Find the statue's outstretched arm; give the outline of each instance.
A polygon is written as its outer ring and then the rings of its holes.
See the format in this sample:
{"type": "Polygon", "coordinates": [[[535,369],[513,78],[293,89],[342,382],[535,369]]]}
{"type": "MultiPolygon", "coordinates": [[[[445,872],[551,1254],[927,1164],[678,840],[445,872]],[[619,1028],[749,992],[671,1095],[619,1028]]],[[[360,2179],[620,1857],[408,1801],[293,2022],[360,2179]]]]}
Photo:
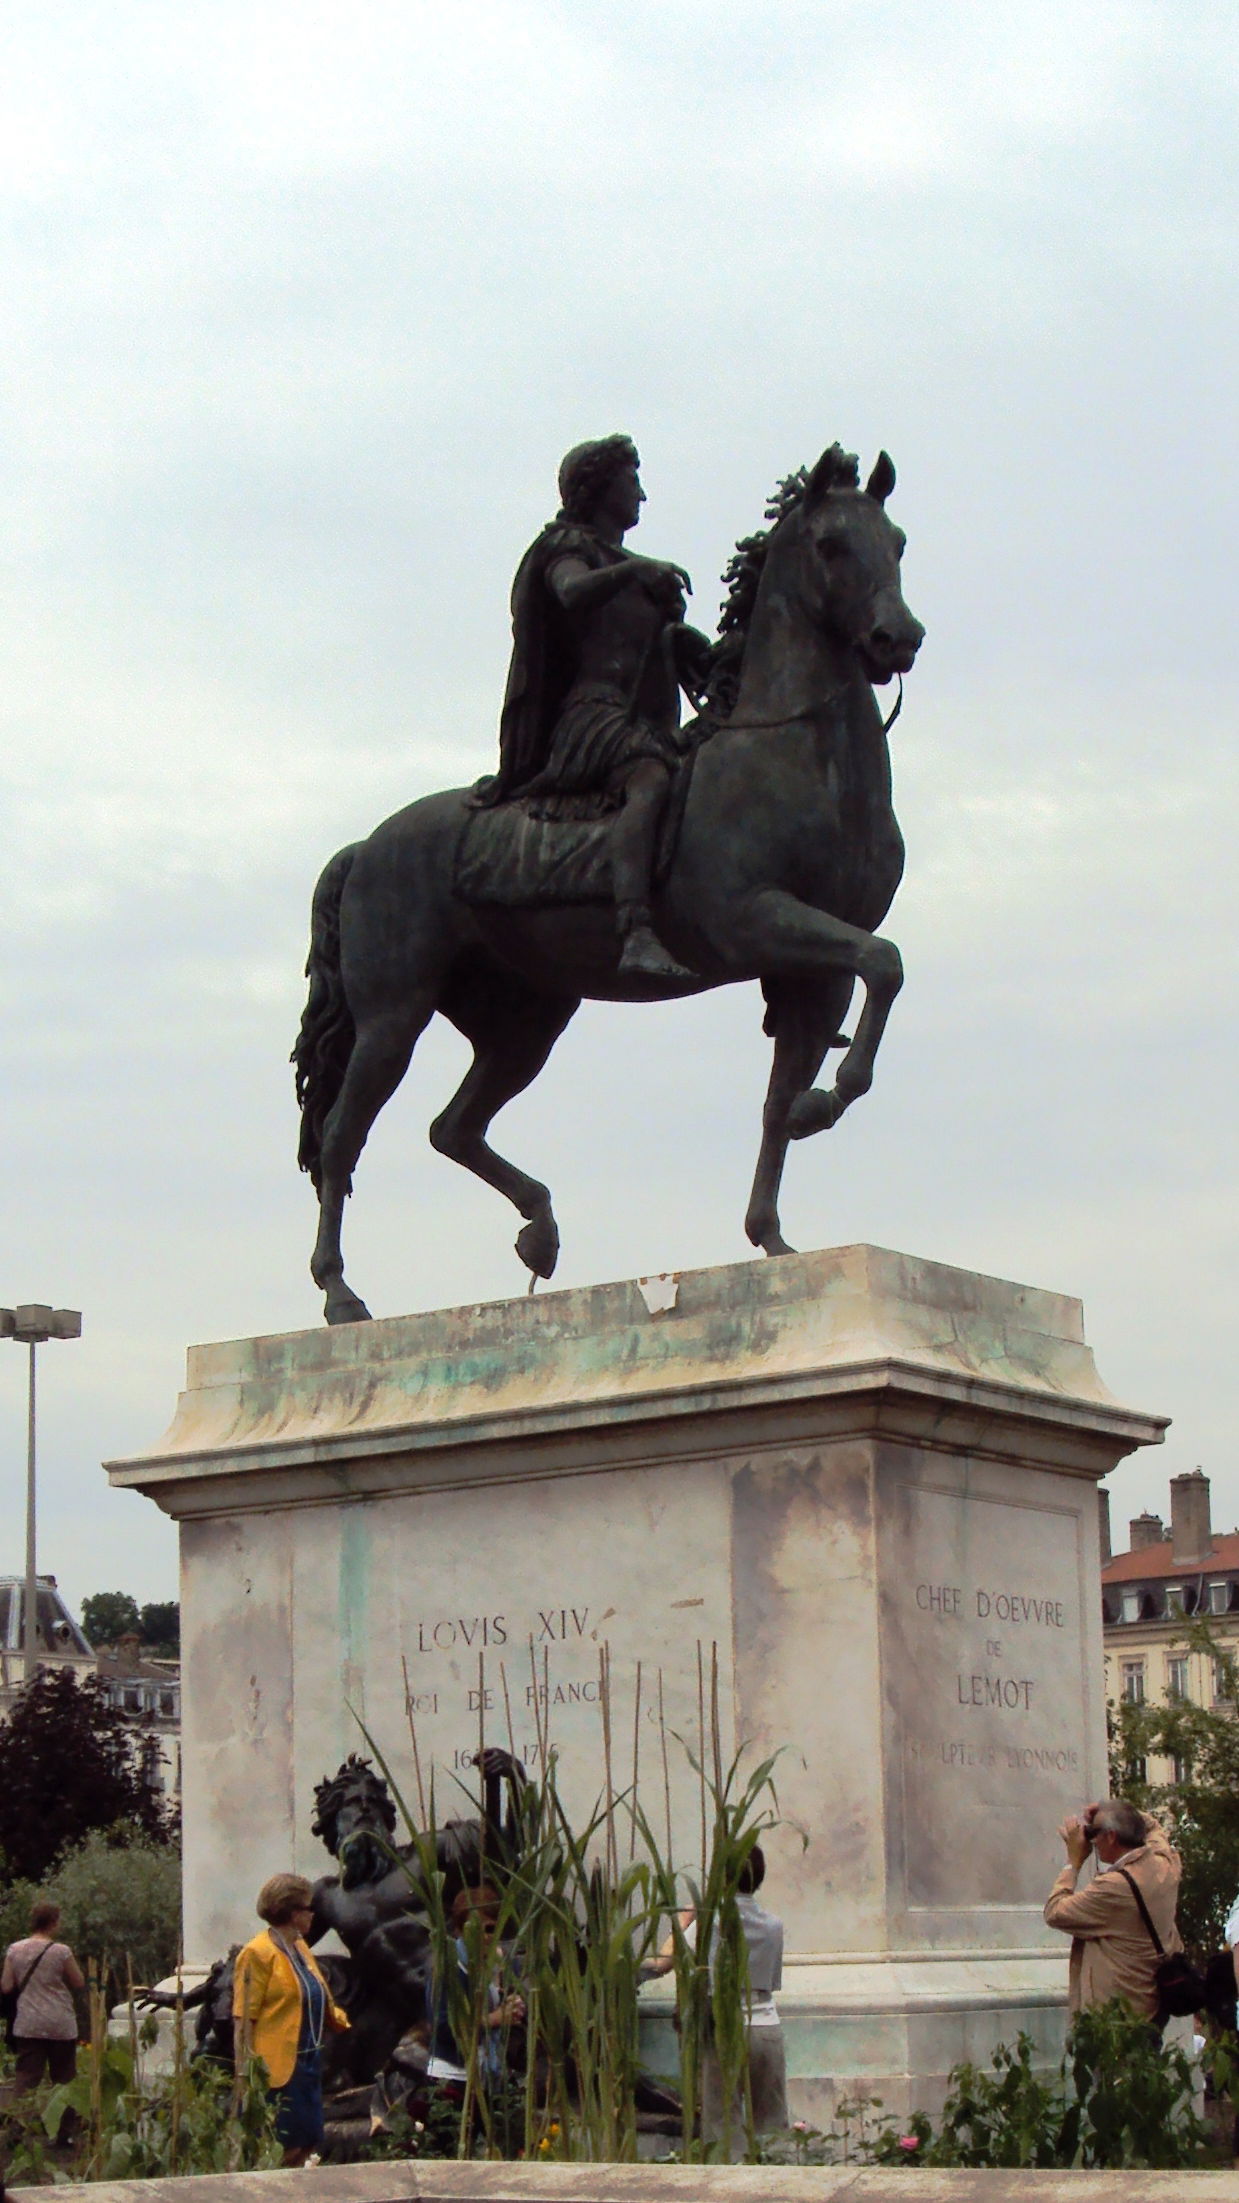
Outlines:
{"type": "Polygon", "coordinates": [[[493,1835],[501,1846],[506,1834],[510,1834],[515,1822],[515,1803],[528,1780],[524,1766],[509,1753],[497,1747],[488,1747],[474,1759],[483,1777],[482,1807],[486,1832],[493,1835]],[[503,1810],[503,1796],[505,1782],[508,1786],[508,1812],[505,1825],[503,1810]]]}

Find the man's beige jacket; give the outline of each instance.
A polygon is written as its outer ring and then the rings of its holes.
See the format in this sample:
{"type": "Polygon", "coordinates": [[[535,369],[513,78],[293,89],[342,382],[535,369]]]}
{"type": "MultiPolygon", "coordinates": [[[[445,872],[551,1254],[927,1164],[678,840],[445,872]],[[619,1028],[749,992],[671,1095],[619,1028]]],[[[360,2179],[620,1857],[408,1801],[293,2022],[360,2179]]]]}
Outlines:
{"type": "MultiPolygon", "coordinates": [[[[1077,1891],[1078,1870],[1067,1863],[1059,1874],[1043,1911],[1047,1924],[1073,1936],[1069,1967],[1069,2002],[1072,2013],[1121,1995],[1138,2011],[1155,2016],[1158,2002],[1154,1977],[1158,1956],[1131,1889],[1116,1866],[1099,1873],[1077,1891]]],[[[1180,1858],[1155,1819],[1145,1815],[1147,1842],[1124,1856],[1121,1863],[1137,1883],[1165,1951],[1178,1951],[1183,1947],[1174,1921],[1181,1868],[1180,1858]]]]}

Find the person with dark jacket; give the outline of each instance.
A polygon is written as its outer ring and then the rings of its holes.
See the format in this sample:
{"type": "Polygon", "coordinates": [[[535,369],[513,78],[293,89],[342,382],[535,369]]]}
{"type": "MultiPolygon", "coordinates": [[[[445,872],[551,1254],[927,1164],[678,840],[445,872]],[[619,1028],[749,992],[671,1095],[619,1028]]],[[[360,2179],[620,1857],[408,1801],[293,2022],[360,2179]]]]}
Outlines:
{"type": "MultiPolygon", "coordinates": [[[[505,2069],[508,2031],[524,2022],[525,2000],[502,1980],[508,1962],[494,1942],[500,1904],[498,1893],[487,1883],[459,1890],[451,1906],[452,1954],[462,1990],[471,1994],[471,1960],[486,1967],[485,2008],[480,2014],[480,2030],[475,2050],[477,2077],[484,2087],[494,2086],[505,2069]],[[472,1950],[468,1931],[471,1922],[476,1923],[472,1950]]],[[[436,1980],[433,1987],[431,2029],[427,2075],[432,2090],[452,2102],[463,2101],[468,2074],[468,2048],[460,2043],[453,2029],[448,1982],[436,1980]]]]}

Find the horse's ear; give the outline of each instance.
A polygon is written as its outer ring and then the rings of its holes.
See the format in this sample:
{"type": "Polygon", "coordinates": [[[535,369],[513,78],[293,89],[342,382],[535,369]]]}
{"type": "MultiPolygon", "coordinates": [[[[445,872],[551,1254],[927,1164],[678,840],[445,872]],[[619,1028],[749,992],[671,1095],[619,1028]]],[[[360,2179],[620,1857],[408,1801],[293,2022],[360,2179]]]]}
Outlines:
{"type": "Polygon", "coordinates": [[[883,449],[878,456],[866,486],[867,494],[883,505],[893,489],[896,481],[896,470],[888,454],[883,449]]]}
{"type": "Polygon", "coordinates": [[[837,442],[824,451],[807,478],[804,501],[811,507],[835,487],[857,487],[859,475],[858,463],[855,457],[846,453],[837,442]]]}

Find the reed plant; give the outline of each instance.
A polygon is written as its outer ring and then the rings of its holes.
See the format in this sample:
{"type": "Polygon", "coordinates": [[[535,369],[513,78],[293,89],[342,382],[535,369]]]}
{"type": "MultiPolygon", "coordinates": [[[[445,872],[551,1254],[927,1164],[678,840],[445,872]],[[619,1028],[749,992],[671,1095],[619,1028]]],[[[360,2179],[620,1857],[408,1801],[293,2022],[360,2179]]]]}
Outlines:
{"type": "MultiPolygon", "coordinates": [[[[594,1805],[578,1826],[561,1795],[560,1759],[550,1732],[547,1672],[530,1646],[539,1775],[520,1790],[503,1856],[483,1860],[482,1875],[498,1892],[494,1928],[471,1916],[457,1947],[436,1849],[439,1804],[433,1767],[427,1779],[408,1692],[416,1813],[375,1736],[358,1723],[389,1784],[411,1841],[403,1862],[429,1926],[435,1972],[466,2072],[458,2153],[629,2162],[636,2158],[641,1972],[670,1934],[677,2007],[683,2156],[691,2161],[732,2149],[737,2127],[753,2138],[747,2083],[747,1951],[736,1901],[741,1875],[755,1843],[779,1818],[772,1755],[746,1771],[746,1752],[723,1755],[717,1647],[698,1647],[697,1735],[686,1739],[668,1730],[660,1674],[648,1700],[638,1665],[630,1721],[619,1722],[608,1647],[599,1647],[598,1702],[603,1780],[594,1805]],[[695,1780],[698,1807],[692,1864],[677,1862],[672,1824],[671,1752],[685,1757],[695,1780]],[[722,2125],[721,2144],[702,2137],[703,2090],[710,2059],[716,2063],[722,2125]],[[520,2028],[487,2028],[494,2001],[515,1993],[525,2005],[520,2028]],[[641,1768],[641,1742],[647,1728],[658,1738],[654,1767],[641,1768]]],[[[510,1678],[500,1662],[499,1687],[513,1759],[510,1678]]],[[[485,1830],[482,1796],[456,1780],[485,1830]]],[[[488,1704],[485,1660],[479,1662],[478,1704],[488,1704]]],[[[479,1757],[488,1743],[480,1720],[479,1757]]]]}

